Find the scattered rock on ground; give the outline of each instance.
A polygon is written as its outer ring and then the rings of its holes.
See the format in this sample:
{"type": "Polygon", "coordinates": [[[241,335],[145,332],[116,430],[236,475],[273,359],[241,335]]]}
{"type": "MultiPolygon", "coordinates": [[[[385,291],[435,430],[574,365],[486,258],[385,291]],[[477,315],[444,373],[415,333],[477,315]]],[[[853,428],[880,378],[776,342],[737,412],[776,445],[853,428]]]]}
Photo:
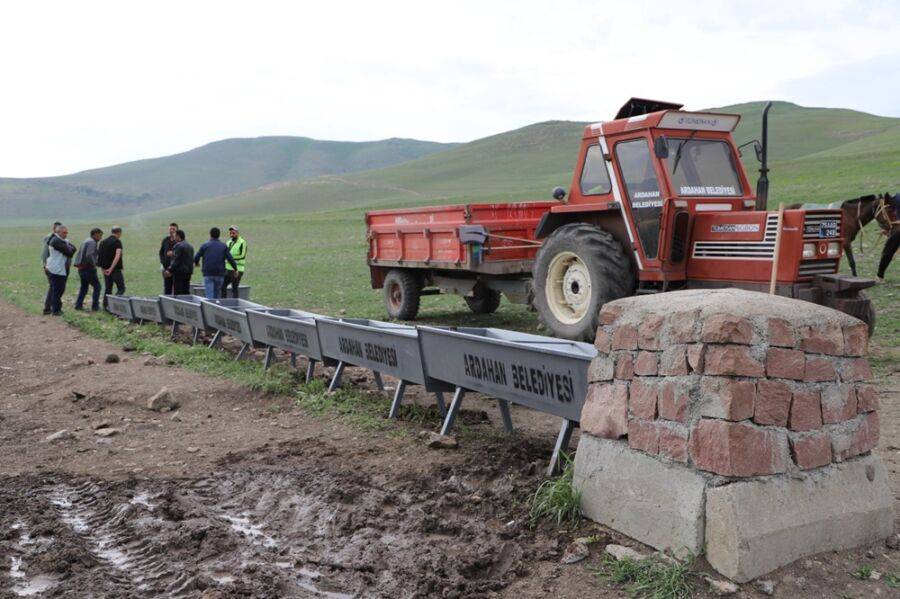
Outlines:
{"type": "Polygon", "coordinates": [[[427,446],[431,448],[444,449],[455,449],[458,447],[458,443],[455,437],[448,435],[441,435],[440,433],[432,432],[427,436],[427,446]]]}
{"type": "Polygon", "coordinates": [[[92,426],[93,430],[97,430],[110,427],[112,423],[110,420],[102,420],[92,424],[92,426]]]}
{"type": "Polygon", "coordinates": [[[116,435],[120,433],[120,429],[114,428],[100,428],[94,432],[95,435],[101,437],[111,437],[116,435]]]}
{"type": "Polygon", "coordinates": [[[186,450],[189,453],[195,453],[199,452],[200,447],[196,447],[190,446],[192,447],[187,447],[186,450]]]}
{"type": "Polygon", "coordinates": [[[167,412],[178,408],[179,404],[167,387],[163,387],[162,389],[148,399],[147,404],[147,409],[160,412],[167,412]]]}
{"type": "Polygon", "coordinates": [[[579,562],[588,557],[589,553],[589,546],[585,539],[579,537],[567,546],[560,561],[564,564],[571,564],[579,562]]]}
{"type": "Polygon", "coordinates": [[[774,581],[770,580],[759,579],[754,582],[754,586],[756,590],[763,594],[768,595],[773,595],[774,593],[775,585],[774,581]]]}
{"type": "Polygon", "coordinates": [[[45,440],[47,442],[52,442],[65,440],[72,439],[75,435],[67,429],[63,429],[46,437],[45,440]]]}
{"type": "Polygon", "coordinates": [[[339,315],[346,315],[347,313],[346,309],[340,309],[338,312],[339,315]]]}
{"type": "Polygon", "coordinates": [[[131,352],[136,351],[136,347],[134,343],[130,342],[125,342],[122,346],[122,350],[126,352],[131,352]]]}
{"type": "Polygon", "coordinates": [[[144,366],[162,366],[167,365],[167,361],[164,357],[160,356],[151,356],[146,359],[143,363],[144,366]]]}
{"type": "Polygon", "coordinates": [[[628,559],[639,561],[645,558],[646,556],[639,552],[631,548],[625,546],[614,544],[608,544],[605,549],[605,552],[613,557],[617,560],[628,559]]]}
{"type": "Polygon", "coordinates": [[[896,550],[900,548],[900,533],[894,533],[885,540],[885,545],[890,549],[896,550]]]}
{"type": "Polygon", "coordinates": [[[121,361],[118,355],[119,354],[111,353],[106,356],[105,361],[105,362],[109,364],[118,363],[121,361]]]}
{"type": "Polygon", "coordinates": [[[726,580],[717,580],[708,576],[705,578],[710,587],[711,591],[718,596],[727,596],[735,594],[739,591],[739,587],[735,584],[726,580]]]}
{"type": "Polygon", "coordinates": [[[72,397],[73,401],[77,401],[86,397],[88,395],[84,393],[76,390],[74,390],[70,393],[72,393],[72,397]]]}

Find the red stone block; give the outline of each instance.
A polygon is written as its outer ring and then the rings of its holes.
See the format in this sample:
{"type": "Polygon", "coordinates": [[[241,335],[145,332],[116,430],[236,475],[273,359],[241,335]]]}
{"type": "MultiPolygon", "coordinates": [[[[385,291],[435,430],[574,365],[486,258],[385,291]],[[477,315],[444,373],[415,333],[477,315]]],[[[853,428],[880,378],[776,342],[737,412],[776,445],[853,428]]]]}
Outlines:
{"type": "Polygon", "coordinates": [[[701,415],[735,421],[753,418],[756,395],[756,383],[752,380],[743,380],[726,377],[716,377],[704,376],[701,383],[701,415]]]}
{"type": "Polygon", "coordinates": [[[855,390],[851,385],[841,384],[827,385],[822,391],[821,397],[821,401],[823,421],[826,424],[833,424],[853,419],[857,414],[857,402],[855,390]]]}
{"type": "Polygon", "coordinates": [[[631,352],[625,351],[621,351],[615,353],[615,379],[628,380],[633,378],[634,373],[633,360],[631,352]]]}
{"type": "Polygon", "coordinates": [[[790,348],[796,347],[796,340],[793,328],[788,321],[780,318],[770,318],[768,321],[768,334],[769,344],[775,346],[789,347],[790,348]]]}
{"type": "Polygon", "coordinates": [[[707,348],[704,364],[704,370],[705,374],[722,375],[731,375],[755,377],[764,377],[764,368],[762,363],[751,355],[748,347],[740,345],[712,345],[707,348]]]}
{"type": "Polygon", "coordinates": [[[687,375],[689,371],[687,362],[686,347],[683,345],[669,345],[662,353],[660,357],[659,372],[660,375],[673,376],[687,375]]]}
{"type": "Polygon", "coordinates": [[[601,309],[599,315],[599,320],[601,325],[611,325],[616,321],[625,308],[619,304],[614,304],[606,303],[601,309]]]}
{"type": "Polygon", "coordinates": [[[834,381],[838,378],[832,361],[830,358],[819,356],[807,356],[806,361],[805,372],[803,380],[807,382],[821,382],[834,381]]]}
{"type": "Polygon", "coordinates": [[[658,357],[657,353],[649,351],[640,351],[634,361],[634,374],[642,376],[655,376],[658,372],[658,357]]]}
{"type": "Polygon", "coordinates": [[[580,427],[586,433],[605,438],[616,439],[627,434],[628,389],[626,383],[596,383],[590,385],[581,416],[580,427]]]}
{"type": "Polygon", "coordinates": [[[822,432],[803,436],[791,436],[790,441],[792,458],[799,468],[807,470],[827,465],[831,463],[832,459],[832,448],[831,439],[827,433],[822,432]]]}
{"type": "Polygon", "coordinates": [[[856,387],[857,407],[857,412],[859,413],[870,412],[878,410],[878,400],[875,387],[871,385],[860,385],[856,387]]]}
{"type": "Polygon", "coordinates": [[[805,351],[812,353],[818,353],[838,356],[843,354],[844,348],[844,341],[843,332],[840,325],[833,322],[825,322],[820,324],[801,327],[800,333],[801,339],[801,348],[805,351]]]}
{"type": "Polygon", "coordinates": [[[848,356],[862,356],[866,355],[868,348],[868,326],[862,323],[843,326],[844,346],[844,354],[848,356]]]}
{"type": "Polygon", "coordinates": [[[764,425],[787,426],[792,396],[791,388],[782,381],[764,379],[757,382],[757,393],[753,421],[764,425]]]}
{"type": "Polygon", "coordinates": [[[807,390],[794,392],[790,412],[790,429],[796,431],[808,431],[821,428],[822,424],[822,411],[819,391],[808,391],[807,390]]]}
{"type": "Polygon", "coordinates": [[[696,330],[700,313],[699,309],[685,312],[678,312],[669,316],[669,333],[672,340],[677,343],[687,343],[699,340],[696,330]]]}
{"type": "Polygon", "coordinates": [[[696,373],[703,373],[703,362],[705,355],[705,344],[691,344],[687,346],[687,356],[689,369],[696,373]]]}
{"type": "Polygon", "coordinates": [[[613,331],[611,344],[613,350],[632,350],[637,349],[638,333],[637,328],[632,325],[623,324],[619,326],[613,331]]]}
{"type": "Polygon", "coordinates": [[[850,430],[839,430],[832,433],[832,448],[835,461],[841,461],[869,452],[877,446],[880,426],[877,411],[859,415],[851,425],[850,430]]]}
{"type": "Polygon", "coordinates": [[[638,346],[640,349],[653,350],[658,350],[660,347],[660,341],[664,320],[661,315],[651,314],[646,316],[640,325],[639,332],[638,346]]]}
{"type": "Polygon", "coordinates": [[[649,422],[637,419],[631,419],[628,423],[628,441],[629,447],[649,453],[654,454],[659,453],[660,432],[658,426],[653,422],[649,422]]]}
{"type": "Polygon", "coordinates": [[[769,377],[783,378],[797,380],[803,380],[805,372],[806,361],[804,352],[800,350],[788,349],[776,347],[770,347],[767,353],[766,360],[766,372],[769,377]]]}
{"type": "Polygon", "coordinates": [[[633,415],[644,420],[655,420],[657,412],[657,403],[659,392],[657,384],[643,379],[636,379],[631,384],[630,391],[629,406],[633,415]]]}
{"type": "Polygon", "coordinates": [[[730,314],[715,314],[706,318],[702,326],[701,341],[708,343],[722,343],[751,344],[753,337],[753,329],[749,321],[744,318],[730,314]]]}
{"type": "Polygon", "coordinates": [[[676,382],[672,381],[667,381],[662,384],[659,395],[658,409],[660,418],[667,420],[678,422],[687,422],[689,415],[688,409],[690,402],[690,397],[684,387],[676,382]]]}
{"type": "Polygon", "coordinates": [[[688,432],[684,427],[666,426],[660,423],[659,430],[659,453],[676,461],[686,463],[688,458],[688,432]]]}
{"type": "Polygon", "coordinates": [[[868,362],[865,358],[847,358],[839,362],[839,368],[841,379],[846,382],[862,382],[871,380],[873,376],[871,368],[868,362]]]}
{"type": "Polygon", "coordinates": [[[787,447],[786,434],[769,429],[760,428],[749,424],[737,423],[720,420],[701,419],[692,432],[689,444],[691,458],[697,468],[725,476],[743,477],[774,474],[785,472],[787,467],[786,460],[787,447]]]}
{"type": "Polygon", "coordinates": [[[594,344],[595,348],[602,354],[608,354],[611,350],[611,337],[607,331],[602,327],[598,327],[594,344]]]}

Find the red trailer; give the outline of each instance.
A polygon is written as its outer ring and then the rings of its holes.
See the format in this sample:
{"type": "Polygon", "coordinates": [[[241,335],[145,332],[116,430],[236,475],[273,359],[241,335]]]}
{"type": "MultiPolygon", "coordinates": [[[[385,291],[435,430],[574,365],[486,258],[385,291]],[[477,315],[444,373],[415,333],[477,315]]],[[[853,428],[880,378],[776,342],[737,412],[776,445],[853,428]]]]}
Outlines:
{"type": "Polygon", "coordinates": [[[366,214],[369,244],[368,257],[373,288],[384,288],[389,316],[410,321],[416,317],[421,295],[448,292],[462,294],[472,312],[489,313],[497,309],[502,293],[511,301],[533,305],[550,331],[559,337],[592,340],[600,307],[608,301],[636,293],[658,293],[681,288],[733,286],[768,291],[774,269],[776,293],[830,305],[873,324],[875,316],[863,290],[875,281],[837,275],[842,249],[841,210],[767,212],[766,113],[763,120],[763,142],[751,142],[763,166],[755,195],[744,170],[732,137],[739,115],[686,112],[679,105],[632,98],[619,112],[615,120],[586,126],[569,193],[557,187],[552,201],[465,205],[372,211],[366,214]]]}

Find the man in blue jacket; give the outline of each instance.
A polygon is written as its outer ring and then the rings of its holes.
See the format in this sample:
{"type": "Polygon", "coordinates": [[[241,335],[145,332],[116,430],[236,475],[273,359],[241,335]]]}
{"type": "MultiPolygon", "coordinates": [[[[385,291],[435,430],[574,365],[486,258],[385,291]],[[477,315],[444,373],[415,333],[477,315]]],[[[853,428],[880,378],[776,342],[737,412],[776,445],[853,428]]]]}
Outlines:
{"type": "Polygon", "coordinates": [[[222,290],[225,274],[225,266],[226,260],[233,270],[237,270],[237,265],[225,244],[219,240],[220,231],[216,226],[210,229],[210,239],[201,245],[194,258],[194,265],[199,264],[202,258],[202,273],[204,282],[205,296],[209,299],[216,299],[222,297],[222,290]]]}

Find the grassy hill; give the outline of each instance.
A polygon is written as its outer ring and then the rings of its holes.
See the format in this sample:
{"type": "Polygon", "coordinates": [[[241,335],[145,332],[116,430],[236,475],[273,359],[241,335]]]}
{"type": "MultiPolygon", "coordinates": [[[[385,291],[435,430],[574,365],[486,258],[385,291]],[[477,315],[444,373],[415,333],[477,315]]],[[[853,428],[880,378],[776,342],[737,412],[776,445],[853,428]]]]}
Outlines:
{"type": "MultiPolygon", "coordinates": [[[[555,185],[569,186],[584,123],[551,121],[477,140],[448,150],[389,167],[337,177],[329,176],[294,182],[272,189],[256,190],[178,207],[159,214],[182,218],[217,212],[238,215],[274,215],[359,207],[396,206],[448,202],[546,199],[555,185]]],[[[771,202],[833,201],[900,187],[900,119],[876,116],[850,110],[804,107],[777,101],[769,113],[771,202]]],[[[761,136],[762,101],[714,109],[743,115],[734,138],[740,143],[761,136]]],[[[746,151],[743,158],[752,182],[756,179],[758,167],[753,151],[746,151]]]]}
{"type": "Polygon", "coordinates": [[[368,142],[346,142],[324,141],[301,137],[261,137],[250,139],[230,139],[216,142],[176,155],[137,161],[58,177],[23,179],[0,178],[0,216],[9,219],[62,217],[66,219],[99,213],[110,216],[142,212],[299,179],[329,174],[340,174],[392,165],[450,148],[455,145],[405,139],[392,139],[368,142]]]}

